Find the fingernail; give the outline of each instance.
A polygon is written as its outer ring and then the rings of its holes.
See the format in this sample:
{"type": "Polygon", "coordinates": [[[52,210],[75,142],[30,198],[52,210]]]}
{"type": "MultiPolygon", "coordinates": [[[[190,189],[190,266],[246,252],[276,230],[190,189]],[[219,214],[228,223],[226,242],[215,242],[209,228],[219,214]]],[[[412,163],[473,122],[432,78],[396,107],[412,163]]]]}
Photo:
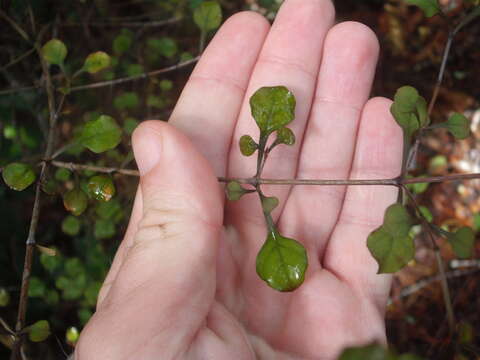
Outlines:
{"type": "Polygon", "coordinates": [[[143,127],[135,132],[133,139],[133,145],[134,153],[138,168],[141,176],[145,175],[155,167],[160,161],[162,154],[162,136],[154,129],[147,127],[143,127]]]}

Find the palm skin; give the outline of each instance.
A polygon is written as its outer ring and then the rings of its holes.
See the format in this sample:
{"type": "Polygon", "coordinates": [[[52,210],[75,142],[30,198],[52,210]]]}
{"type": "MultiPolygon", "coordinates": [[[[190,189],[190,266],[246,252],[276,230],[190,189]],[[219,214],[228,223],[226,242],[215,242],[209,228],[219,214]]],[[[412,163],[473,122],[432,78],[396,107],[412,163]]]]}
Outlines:
{"type": "Polygon", "coordinates": [[[226,21],[206,50],[185,88],[168,124],[157,121],[144,122],[134,133],[133,145],[141,179],[128,229],[100,293],[96,312],[82,333],[75,354],[75,359],[335,359],[343,347],[374,341],[385,341],[383,313],[390,286],[390,277],[376,274],[376,265],[365,245],[368,234],[382,222],[384,209],[395,201],[396,191],[388,187],[310,187],[262,186],[265,195],[279,197],[280,205],[272,214],[281,233],[302,242],[308,251],[309,265],[304,284],[293,293],[280,293],[268,287],[255,273],[255,258],[266,237],[266,229],[257,194],[248,195],[234,203],[227,203],[216,176],[249,177],[255,173],[256,159],[242,157],[237,141],[244,133],[258,138],[258,130],[249,112],[248,99],[261,86],[286,85],[297,98],[296,120],[290,124],[298,139],[295,147],[279,146],[270,154],[262,178],[383,178],[396,176],[399,172],[402,148],[400,130],[389,114],[389,99],[368,99],[377,59],[378,45],[374,34],[363,25],[351,22],[333,25],[334,11],[330,0],[286,0],[272,28],[262,17],[252,13],[240,13],[226,21]]]}

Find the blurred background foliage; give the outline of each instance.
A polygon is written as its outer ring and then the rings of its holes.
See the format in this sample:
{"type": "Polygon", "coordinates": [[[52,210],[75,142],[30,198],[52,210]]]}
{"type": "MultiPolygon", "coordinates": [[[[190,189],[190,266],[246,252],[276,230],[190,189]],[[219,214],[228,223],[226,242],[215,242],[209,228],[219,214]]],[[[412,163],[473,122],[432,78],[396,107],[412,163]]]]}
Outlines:
{"type": "MultiPolygon", "coordinates": [[[[117,193],[108,201],[97,201],[88,190],[89,178],[96,173],[50,167],[45,185],[36,240],[41,245],[58,251],[55,257],[38,251],[35,257],[29,294],[28,324],[44,319],[49,321],[52,334],[45,342],[28,342],[28,353],[39,359],[59,359],[71,352],[78,333],[93,313],[99,289],[112,261],[116,249],[124,234],[137,184],[137,178],[115,173],[111,175],[117,193]],[[89,196],[87,209],[79,216],[71,215],[62,204],[62,195],[78,186],[89,196]]],[[[102,50],[111,56],[111,67],[94,74],[80,74],[73,85],[77,86],[138,75],[194,59],[199,53],[202,34],[194,20],[194,13],[204,0],[79,0],[65,1],[43,0],[1,0],[1,10],[32,36],[42,35],[42,44],[54,37],[62,40],[69,49],[64,72],[71,74],[81,68],[87,54],[102,50]]],[[[69,144],[58,160],[116,168],[135,168],[129,137],[139,121],[152,118],[167,120],[193,66],[191,66],[138,80],[72,92],[68,96],[59,117],[56,149],[69,144]],[[70,146],[71,140],[78,137],[86,122],[96,119],[101,114],[112,116],[121,128],[121,143],[116,147],[98,156],[80,145],[70,146]]],[[[433,253],[422,239],[417,239],[417,261],[396,275],[387,317],[388,335],[393,347],[402,352],[409,351],[434,359],[478,359],[479,300],[478,261],[455,262],[451,248],[442,245],[442,254],[449,262],[450,284],[453,290],[455,310],[462,325],[462,347],[448,347],[446,321],[433,253]]],[[[418,8],[409,7],[402,0],[336,0],[338,21],[357,20],[369,25],[379,35],[382,51],[372,95],[392,97],[397,88],[406,84],[414,85],[426,98],[431,96],[448,33],[441,17],[426,18],[418,8]]],[[[15,161],[38,163],[44,150],[48,128],[47,95],[40,88],[45,81],[37,55],[5,19],[0,19],[0,167],[15,161]],[[17,91],[8,90],[31,86],[36,88],[17,91]]],[[[454,143],[447,133],[425,137],[414,175],[440,175],[452,172],[480,172],[479,128],[480,63],[480,26],[475,25],[458,35],[450,58],[446,78],[432,118],[442,122],[451,111],[463,112],[472,119],[473,138],[454,143]]],[[[15,323],[28,227],[34,199],[34,185],[22,192],[15,192],[2,183],[0,189],[0,317],[10,324],[15,323]]],[[[479,199],[480,183],[456,183],[415,187],[420,203],[439,226],[473,225],[476,231],[480,230],[479,199]]],[[[224,19],[241,10],[256,10],[272,20],[281,3],[277,0],[219,0],[224,19]]],[[[464,4],[459,0],[443,1],[452,18],[464,11],[464,4]]],[[[0,335],[0,359],[9,355],[7,336],[0,335]]],[[[63,82],[63,73],[56,65],[51,70],[53,80],[57,85],[63,82]]],[[[213,35],[212,31],[205,34],[207,41],[213,35]]]]}

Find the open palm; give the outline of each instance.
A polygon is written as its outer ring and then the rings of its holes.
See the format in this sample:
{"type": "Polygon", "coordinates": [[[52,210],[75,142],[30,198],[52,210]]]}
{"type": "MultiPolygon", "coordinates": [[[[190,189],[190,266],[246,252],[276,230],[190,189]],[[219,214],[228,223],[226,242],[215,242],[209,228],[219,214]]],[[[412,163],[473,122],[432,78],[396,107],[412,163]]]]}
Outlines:
{"type": "Polygon", "coordinates": [[[254,194],[245,196],[239,202],[227,203],[216,176],[249,177],[255,173],[256,159],[242,157],[237,141],[244,133],[258,138],[258,130],[250,114],[248,99],[261,86],[285,85],[293,92],[297,100],[296,119],[290,124],[298,139],[295,147],[279,146],[270,155],[262,176],[266,178],[316,178],[331,179],[392,177],[398,175],[401,157],[401,131],[389,115],[390,101],[379,98],[368,100],[379,49],[375,35],[362,24],[348,22],[333,26],[334,10],[330,0],[286,0],[272,27],[260,16],[253,13],[240,13],[227,20],[205,52],[185,88],[168,124],[157,121],[144,122],[134,133],[133,143],[141,179],[129,227],[100,294],[97,311],[82,333],[76,352],[75,360],[98,359],[334,359],[345,346],[385,340],[383,313],[390,286],[390,276],[376,275],[376,265],[365,245],[368,233],[382,223],[384,209],[395,201],[396,191],[390,187],[296,186],[262,186],[265,195],[279,197],[280,205],[272,214],[282,234],[304,243],[308,253],[309,263],[305,283],[293,293],[280,293],[268,287],[255,273],[255,258],[266,237],[266,229],[258,197],[254,194]]]}

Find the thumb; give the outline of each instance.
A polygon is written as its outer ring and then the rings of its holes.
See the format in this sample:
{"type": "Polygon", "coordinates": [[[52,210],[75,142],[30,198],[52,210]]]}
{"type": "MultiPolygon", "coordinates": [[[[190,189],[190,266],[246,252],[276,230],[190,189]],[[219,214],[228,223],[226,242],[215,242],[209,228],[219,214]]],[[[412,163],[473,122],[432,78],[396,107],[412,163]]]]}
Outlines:
{"type": "MultiPolygon", "coordinates": [[[[204,321],[213,301],[215,290],[216,257],[218,240],[223,225],[223,194],[209,163],[194,147],[187,137],[167,123],[159,121],[149,121],[141,124],[135,131],[132,138],[134,153],[140,173],[143,213],[132,245],[128,251],[107,296],[87,327],[87,336],[98,345],[100,334],[111,333],[112,327],[121,340],[122,350],[110,346],[95,346],[96,350],[103,348],[107,351],[128,351],[152,337],[157,346],[175,347],[176,342],[187,341],[204,321]]],[[[121,358],[109,353],[106,358],[121,358]]],[[[88,340],[84,339],[82,349],[88,348],[85,344],[88,340]]]]}

